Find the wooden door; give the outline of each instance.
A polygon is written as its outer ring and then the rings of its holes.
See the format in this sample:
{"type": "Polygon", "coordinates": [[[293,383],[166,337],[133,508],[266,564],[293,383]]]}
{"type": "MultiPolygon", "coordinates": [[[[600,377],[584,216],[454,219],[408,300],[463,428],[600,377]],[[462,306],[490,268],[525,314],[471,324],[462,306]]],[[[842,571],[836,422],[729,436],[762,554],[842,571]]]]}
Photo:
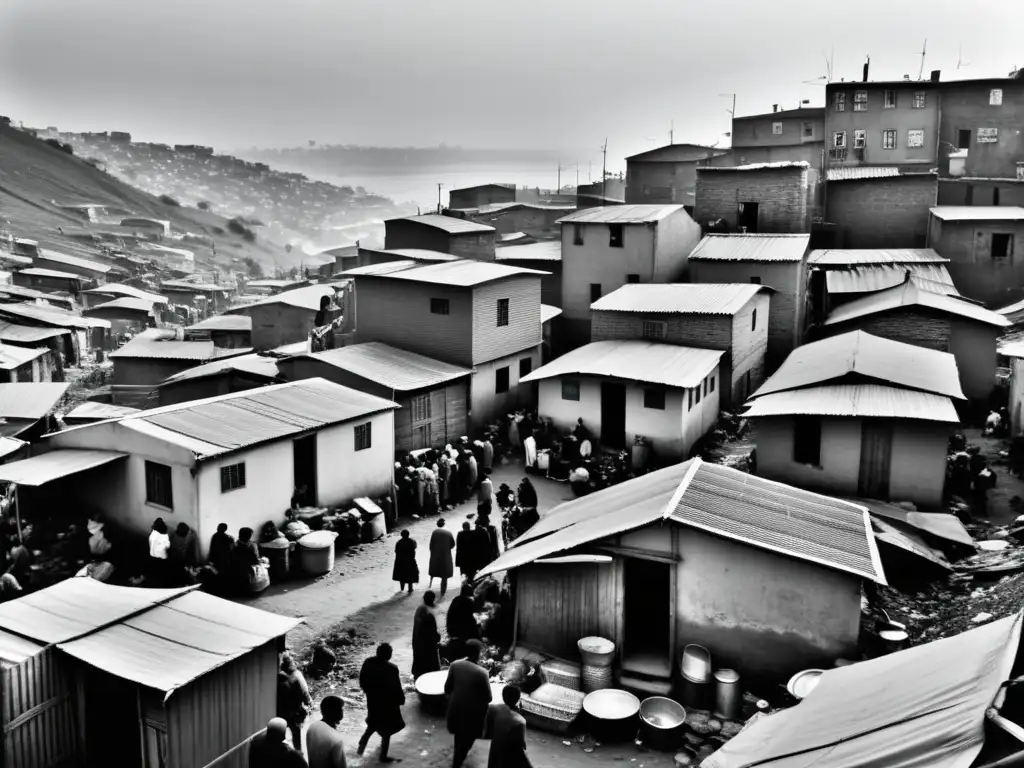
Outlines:
{"type": "Polygon", "coordinates": [[[866,419],[862,423],[860,463],[858,490],[858,495],[864,498],[885,500],[889,498],[889,493],[892,445],[892,424],[889,420],[866,419]]]}
{"type": "Polygon", "coordinates": [[[626,390],[624,385],[611,383],[601,383],[601,442],[604,446],[617,449],[625,448],[626,408],[626,390]]]}
{"type": "Polygon", "coordinates": [[[317,437],[315,433],[293,440],[294,484],[296,489],[306,486],[307,491],[306,496],[307,504],[314,507],[317,502],[317,437]]]}

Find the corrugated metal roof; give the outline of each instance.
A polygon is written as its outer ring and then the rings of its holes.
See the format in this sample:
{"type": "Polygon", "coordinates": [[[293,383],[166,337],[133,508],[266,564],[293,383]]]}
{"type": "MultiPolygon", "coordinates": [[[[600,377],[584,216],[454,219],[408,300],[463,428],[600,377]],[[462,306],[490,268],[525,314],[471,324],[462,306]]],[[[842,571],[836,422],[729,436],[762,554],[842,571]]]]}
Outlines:
{"type": "Polygon", "coordinates": [[[552,240],[508,246],[496,249],[495,261],[514,260],[562,261],[561,240],[552,240]]]}
{"type": "Polygon", "coordinates": [[[493,227],[468,220],[435,214],[427,214],[416,216],[401,217],[391,220],[405,220],[418,223],[445,231],[450,234],[466,234],[490,232],[495,232],[493,227]]]}
{"type": "Polygon", "coordinates": [[[1024,300],[1022,300],[1009,305],[995,310],[993,310],[999,314],[1009,316],[1024,311],[1024,300]]]}
{"type": "Polygon", "coordinates": [[[277,385],[149,410],[122,419],[121,424],[130,430],[151,425],[165,431],[164,438],[192,449],[202,458],[309,431],[400,407],[396,403],[317,378],[277,385]],[[212,448],[195,449],[196,440],[212,448]]]}
{"type": "Polygon", "coordinates": [[[560,219],[555,223],[590,224],[643,224],[656,222],[680,211],[684,211],[684,205],[629,204],[627,205],[601,206],[579,210],[560,219]]]}
{"type": "Polygon", "coordinates": [[[195,331],[202,330],[245,331],[251,331],[252,327],[252,318],[244,315],[215,315],[190,326],[187,329],[195,331]]]}
{"type": "Polygon", "coordinates": [[[927,545],[923,538],[911,531],[902,530],[884,520],[873,517],[871,521],[878,541],[907,551],[932,563],[948,571],[952,570],[950,563],[940,551],[927,545]]]}
{"type": "Polygon", "coordinates": [[[23,299],[27,299],[33,302],[40,300],[49,303],[62,303],[67,305],[71,305],[71,299],[32,288],[8,283],[9,284],[0,284],[0,294],[23,299]]]}
{"type": "Polygon", "coordinates": [[[86,401],[65,414],[63,418],[65,422],[80,420],[103,420],[117,418],[140,412],[141,409],[120,405],[90,401],[86,401]]]}
{"type": "Polygon", "coordinates": [[[693,283],[653,284],[626,284],[591,304],[591,310],[631,312],[731,315],[739,311],[759,293],[768,289],[762,285],[749,283],[727,284],[693,283]]]}
{"type": "Polygon", "coordinates": [[[363,378],[402,392],[437,386],[472,374],[472,370],[456,366],[379,342],[368,342],[305,355],[310,358],[352,373],[363,378]]]}
{"type": "Polygon", "coordinates": [[[7,418],[37,420],[49,414],[68,389],[70,383],[44,382],[27,382],[23,383],[0,383],[0,418],[7,418]]]}
{"type": "Polygon", "coordinates": [[[541,323],[543,324],[562,314],[563,310],[561,308],[549,305],[541,304],[541,323]]]}
{"type": "Polygon", "coordinates": [[[45,648],[45,645],[25,639],[11,633],[0,630],[0,666],[17,665],[36,655],[45,648]]]}
{"type": "Polygon", "coordinates": [[[0,436],[0,458],[5,458],[25,448],[29,443],[12,437],[0,436]]]}
{"type": "Polygon", "coordinates": [[[627,162],[693,162],[728,154],[730,150],[684,143],[666,145],[662,147],[649,150],[627,157],[627,162]]]}
{"type": "Polygon", "coordinates": [[[615,340],[593,342],[559,357],[519,380],[524,383],[565,375],[591,375],[618,378],[673,387],[686,388],[697,386],[718,364],[724,352],[717,350],[699,349],[641,340],[615,340]]]}
{"type": "Polygon", "coordinates": [[[491,281],[523,275],[542,276],[549,273],[538,270],[490,262],[460,260],[437,263],[420,263],[412,261],[398,261],[360,267],[344,272],[344,276],[373,276],[462,287],[470,287],[491,281]]]}
{"type": "Polygon", "coordinates": [[[946,221],[985,221],[1024,220],[1024,207],[1018,206],[937,206],[930,209],[931,213],[937,218],[946,221]]]}
{"type": "Polygon", "coordinates": [[[99,318],[90,318],[64,311],[56,307],[27,303],[15,303],[13,304],[0,304],[0,315],[5,315],[34,320],[54,327],[87,329],[94,328],[110,328],[110,321],[99,318]]]}
{"type": "Polygon", "coordinates": [[[59,449],[47,453],[21,460],[0,465],[0,480],[22,485],[35,487],[97,467],[127,456],[129,454],[102,450],[70,449],[59,449]]]}
{"type": "Polygon", "coordinates": [[[690,260],[789,262],[798,262],[803,259],[809,246],[810,235],[802,234],[712,234],[704,237],[689,256],[690,260]]]}
{"type": "Polygon", "coordinates": [[[164,304],[168,303],[167,297],[145,291],[136,287],[118,283],[108,283],[95,288],[87,289],[82,293],[101,295],[134,297],[151,301],[158,304],[164,304]]]}
{"type": "Polygon", "coordinates": [[[871,499],[851,499],[849,500],[867,507],[873,516],[880,516],[935,538],[961,545],[974,549],[976,545],[974,540],[957,517],[947,513],[931,513],[907,510],[892,503],[871,499]]]}
{"type": "Polygon", "coordinates": [[[925,290],[946,295],[960,296],[945,265],[941,264],[911,264],[907,265],[875,265],[854,267],[847,269],[830,269],[825,272],[828,293],[866,293],[884,290],[900,285],[906,281],[909,272],[912,283],[925,290]]]}
{"type": "Polygon", "coordinates": [[[304,287],[308,284],[308,280],[302,279],[259,279],[246,282],[246,287],[281,288],[295,288],[304,287]]]}
{"type": "Polygon", "coordinates": [[[807,261],[810,265],[823,267],[830,266],[846,267],[868,265],[941,264],[949,263],[949,259],[940,256],[933,248],[922,249],[828,249],[811,251],[807,261]]]}
{"type": "Polygon", "coordinates": [[[96,272],[100,274],[105,274],[112,270],[110,266],[83,258],[45,249],[41,249],[38,259],[70,265],[96,272]]]}
{"type": "Polygon", "coordinates": [[[287,291],[271,296],[266,297],[240,307],[233,307],[227,310],[225,314],[242,314],[252,307],[278,304],[282,304],[318,312],[322,297],[327,296],[333,298],[348,281],[336,281],[329,283],[312,285],[287,291]]]}
{"type": "Polygon", "coordinates": [[[811,415],[855,417],[902,418],[946,422],[956,424],[960,421],[950,397],[930,393],[871,384],[842,384],[819,387],[811,387],[762,395],[751,401],[743,416],[749,418],[786,415],[811,415]]]}
{"type": "MultiPolygon", "coordinates": [[[[237,371],[260,377],[264,377],[268,383],[278,379],[279,373],[277,364],[280,357],[255,353],[238,356],[214,361],[193,367],[165,379],[159,386],[169,385],[218,375],[231,371],[237,371]]],[[[307,345],[304,341],[301,345],[301,351],[305,352],[307,345]]]]}
{"type": "Polygon", "coordinates": [[[12,370],[45,354],[49,351],[47,348],[28,348],[9,345],[4,345],[0,347],[0,369],[7,370],[12,370]]]}
{"type": "Polygon", "coordinates": [[[1004,316],[973,303],[921,289],[912,283],[908,282],[889,289],[880,291],[850,302],[833,310],[824,325],[834,325],[878,313],[904,307],[919,306],[962,317],[997,327],[1006,327],[1011,324],[1004,316]]]}
{"type": "Polygon", "coordinates": [[[47,328],[18,325],[7,321],[0,320],[0,342],[11,342],[32,343],[69,334],[71,331],[65,328],[47,328]]]}
{"type": "Polygon", "coordinates": [[[192,590],[78,639],[57,644],[62,651],[88,664],[118,677],[138,683],[161,692],[166,696],[196,679],[260,646],[284,635],[304,620],[277,615],[192,590]]]}
{"type": "Polygon", "coordinates": [[[90,316],[97,313],[114,312],[125,310],[132,312],[136,312],[151,313],[155,304],[151,300],[132,297],[123,296],[107,302],[83,309],[83,315],[90,316]]]}
{"type": "Polygon", "coordinates": [[[251,348],[228,348],[216,347],[213,341],[189,341],[176,339],[171,331],[156,328],[147,330],[136,336],[114,352],[110,353],[109,357],[116,360],[121,358],[136,359],[140,358],[208,361],[223,357],[231,357],[251,352],[251,348]]]}
{"type": "Polygon", "coordinates": [[[79,280],[88,279],[78,274],[43,268],[32,267],[20,270],[16,274],[21,274],[35,276],[79,280]]]}
{"type": "Polygon", "coordinates": [[[195,283],[182,280],[165,280],[161,282],[161,289],[165,290],[169,289],[175,291],[188,291],[198,293],[204,293],[219,292],[227,294],[230,287],[211,283],[195,283]]]}
{"type": "Polygon", "coordinates": [[[716,166],[697,168],[697,172],[714,171],[746,171],[769,170],[794,168],[803,169],[810,169],[810,164],[805,161],[777,161],[779,162],[760,163],[732,166],[716,166]]]}
{"type": "Polygon", "coordinates": [[[827,170],[827,180],[832,181],[855,180],[885,178],[895,177],[900,175],[899,167],[853,166],[847,167],[831,168],[827,170]]]}
{"type": "Polygon", "coordinates": [[[447,253],[425,249],[402,249],[376,250],[375,248],[375,252],[383,253],[397,256],[401,258],[415,261],[428,262],[441,262],[457,260],[458,257],[447,253]]]}
{"type": "Polygon", "coordinates": [[[792,390],[834,382],[851,374],[855,374],[898,386],[964,400],[955,359],[952,354],[874,336],[861,331],[854,331],[800,346],[791,352],[782,365],[752,396],[757,398],[771,393],[792,390]]]}

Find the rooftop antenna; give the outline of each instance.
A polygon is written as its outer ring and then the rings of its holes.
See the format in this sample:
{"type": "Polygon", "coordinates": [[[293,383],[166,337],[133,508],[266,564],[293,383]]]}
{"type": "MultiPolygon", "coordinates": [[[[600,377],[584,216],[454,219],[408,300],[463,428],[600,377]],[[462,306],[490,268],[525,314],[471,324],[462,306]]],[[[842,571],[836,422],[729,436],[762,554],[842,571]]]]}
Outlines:
{"type": "Polygon", "coordinates": [[[921,60],[918,78],[918,80],[921,80],[923,76],[923,72],[925,64],[926,48],[927,44],[927,40],[925,38],[921,53],[921,60]]]}
{"type": "Polygon", "coordinates": [[[734,119],[735,115],[736,95],[737,94],[734,93],[730,94],[719,94],[719,98],[732,98],[732,109],[726,110],[734,119]]]}
{"type": "Polygon", "coordinates": [[[608,142],[607,136],[601,148],[603,157],[602,164],[602,185],[601,189],[602,203],[605,203],[606,191],[606,176],[607,178],[606,164],[607,146],[608,142]]]}
{"type": "Polygon", "coordinates": [[[670,145],[674,144],[674,120],[670,122],[670,132],[669,130],[670,145]]]}

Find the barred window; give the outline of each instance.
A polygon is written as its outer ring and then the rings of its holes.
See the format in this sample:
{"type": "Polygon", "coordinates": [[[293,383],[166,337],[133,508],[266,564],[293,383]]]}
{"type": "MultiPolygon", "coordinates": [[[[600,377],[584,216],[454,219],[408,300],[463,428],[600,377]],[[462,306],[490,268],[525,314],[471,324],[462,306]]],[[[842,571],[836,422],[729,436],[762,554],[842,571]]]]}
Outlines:
{"type": "Polygon", "coordinates": [[[414,423],[430,420],[431,416],[431,403],[429,394],[422,394],[412,398],[410,404],[411,418],[414,423]]]}
{"type": "Polygon", "coordinates": [[[146,502],[171,509],[173,509],[173,502],[171,468],[166,465],[146,460],[145,464],[146,502]]]}
{"type": "Polygon", "coordinates": [[[509,326],[509,299],[507,298],[497,299],[497,327],[509,326]]]}
{"type": "Polygon", "coordinates": [[[354,430],[354,449],[358,451],[370,448],[372,443],[371,427],[372,423],[368,422],[367,423],[356,426],[354,430]]]}
{"type": "Polygon", "coordinates": [[[222,493],[241,488],[246,487],[246,470],[245,463],[241,462],[233,465],[225,466],[220,469],[222,493]]]}

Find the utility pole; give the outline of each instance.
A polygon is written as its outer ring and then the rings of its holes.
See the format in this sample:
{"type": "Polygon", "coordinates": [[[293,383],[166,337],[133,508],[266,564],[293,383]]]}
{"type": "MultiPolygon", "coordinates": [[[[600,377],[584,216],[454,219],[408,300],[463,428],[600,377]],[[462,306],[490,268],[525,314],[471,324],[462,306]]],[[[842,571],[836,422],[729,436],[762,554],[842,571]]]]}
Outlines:
{"type": "Polygon", "coordinates": [[[674,144],[674,119],[670,124],[670,145],[674,144]]]}
{"type": "Polygon", "coordinates": [[[604,204],[606,196],[606,178],[607,174],[606,167],[607,143],[607,136],[601,149],[602,149],[603,160],[602,161],[602,204],[604,204]]]}
{"type": "Polygon", "coordinates": [[[588,183],[592,183],[592,170],[593,160],[589,160],[588,163],[588,183]]]}
{"type": "Polygon", "coordinates": [[[575,164],[576,168],[576,189],[578,195],[579,179],[579,163],[578,158],[575,164]]]}
{"type": "Polygon", "coordinates": [[[439,182],[437,184],[438,190],[437,214],[441,214],[441,189],[443,184],[439,182]]]}

